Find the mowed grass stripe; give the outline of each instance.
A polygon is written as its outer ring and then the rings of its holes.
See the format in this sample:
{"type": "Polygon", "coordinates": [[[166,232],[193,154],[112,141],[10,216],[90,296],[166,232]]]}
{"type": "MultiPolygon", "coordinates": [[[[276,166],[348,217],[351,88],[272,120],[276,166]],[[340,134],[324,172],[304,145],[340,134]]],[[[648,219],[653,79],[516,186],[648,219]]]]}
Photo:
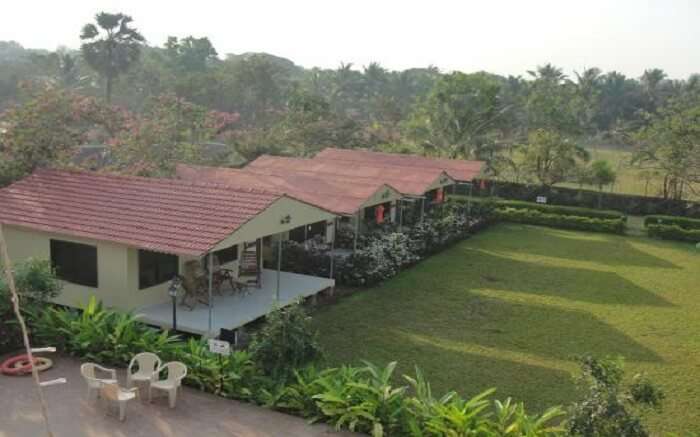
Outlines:
{"type": "Polygon", "coordinates": [[[454,389],[468,396],[491,387],[498,387],[498,398],[512,396],[534,409],[570,402],[577,397],[572,375],[577,369],[572,357],[585,353],[625,356],[629,376],[644,370],[669,392],[663,415],[649,418],[655,431],[678,431],[698,428],[700,420],[689,411],[700,403],[700,384],[696,381],[700,371],[700,252],[691,246],[641,238],[571,232],[523,225],[499,225],[426,260],[380,286],[355,293],[330,306],[320,308],[313,317],[332,364],[368,359],[378,363],[399,360],[399,373],[411,373],[417,364],[428,376],[437,392],[454,389]]]}

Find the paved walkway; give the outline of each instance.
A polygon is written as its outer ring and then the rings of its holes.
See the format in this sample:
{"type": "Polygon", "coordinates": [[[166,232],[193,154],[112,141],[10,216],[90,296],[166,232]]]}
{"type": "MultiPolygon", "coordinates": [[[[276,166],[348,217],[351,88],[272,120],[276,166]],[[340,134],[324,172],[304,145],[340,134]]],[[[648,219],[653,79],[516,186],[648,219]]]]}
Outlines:
{"type": "MultiPolygon", "coordinates": [[[[107,415],[105,405],[100,401],[87,401],[87,387],[79,373],[79,361],[66,357],[52,357],[56,360],[53,368],[41,374],[42,381],[65,376],[68,380],[68,384],[44,388],[54,437],[138,437],[175,436],[200,437],[231,436],[258,436],[311,437],[349,435],[333,432],[329,427],[321,425],[308,425],[305,420],[251,405],[221,398],[186,387],[178,397],[177,408],[168,409],[166,397],[156,398],[152,404],[147,404],[145,392],[142,401],[132,400],[127,408],[126,422],[120,422],[113,412],[107,415]]],[[[41,437],[46,435],[35,389],[31,377],[11,377],[0,375],[0,437],[41,437]]],[[[124,382],[124,373],[120,372],[120,382],[124,382]]]]}

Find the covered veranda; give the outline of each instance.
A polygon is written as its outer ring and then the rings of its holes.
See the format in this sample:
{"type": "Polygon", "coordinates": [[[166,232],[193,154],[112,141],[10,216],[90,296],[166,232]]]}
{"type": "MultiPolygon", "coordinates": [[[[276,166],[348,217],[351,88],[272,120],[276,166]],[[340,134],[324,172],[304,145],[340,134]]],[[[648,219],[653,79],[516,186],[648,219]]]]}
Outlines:
{"type": "MultiPolygon", "coordinates": [[[[192,310],[177,306],[177,330],[194,334],[207,335],[210,331],[210,307],[211,309],[211,333],[219,333],[221,329],[234,329],[239,328],[269,313],[276,307],[282,307],[332,288],[336,282],[332,279],[279,271],[279,296],[277,291],[278,281],[278,271],[263,268],[260,289],[253,286],[242,292],[235,292],[226,284],[219,293],[212,294],[211,307],[203,304],[196,305],[192,310]]],[[[173,328],[173,306],[169,301],[139,308],[134,312],[146,323],[167,329],[173,328]]]]}

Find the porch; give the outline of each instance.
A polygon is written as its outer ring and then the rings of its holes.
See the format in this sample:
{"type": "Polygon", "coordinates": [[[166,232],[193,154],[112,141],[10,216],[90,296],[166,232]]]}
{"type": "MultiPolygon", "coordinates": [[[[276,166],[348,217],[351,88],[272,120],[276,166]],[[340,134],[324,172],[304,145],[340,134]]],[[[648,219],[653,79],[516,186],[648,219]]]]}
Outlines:
{"type": "MultiPolygon", "coordinates": [[[[275,298],[277,287],[277,270],[262,269],[262,288],[250,287],[247,294],[241,293],[231,294],[229,287],[223,288],[222,296],[214,295],[212,307],[212,335],[217,336],[222,328],[227,329],[235,329],[253,321],[271,312],[275,305],[275,298]]],[[[278,306],[286,306],[301,298],[312,296],[335,285],[335,281],[331,279],[286,272],[280,272],[280,286],[278,306]]],[[[209,330],[209,306],[200,303],[191,312],[188,308],[177,305],[177,330],[190,333],[205,335],[209,330]]],[[[161,303],[142,307],[135,311],[143,322],[165,328],[172,329],[173,313],[171,301],[161,303]]]]}

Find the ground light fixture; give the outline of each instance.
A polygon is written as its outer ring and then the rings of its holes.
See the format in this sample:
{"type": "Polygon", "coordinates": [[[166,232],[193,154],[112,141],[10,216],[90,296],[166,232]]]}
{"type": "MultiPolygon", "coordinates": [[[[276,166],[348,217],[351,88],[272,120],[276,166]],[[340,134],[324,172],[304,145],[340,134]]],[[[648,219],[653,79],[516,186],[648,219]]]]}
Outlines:
{"type": "Polygon", "coordinates": [[[182,284],[182,280],[179,275],[175,275],[171,280],[170,284],[168,288],[168,294],[171,298],[172,302],[172,328],[175,332],[177,328],[177,296],[178,290],[182,284]]]}

